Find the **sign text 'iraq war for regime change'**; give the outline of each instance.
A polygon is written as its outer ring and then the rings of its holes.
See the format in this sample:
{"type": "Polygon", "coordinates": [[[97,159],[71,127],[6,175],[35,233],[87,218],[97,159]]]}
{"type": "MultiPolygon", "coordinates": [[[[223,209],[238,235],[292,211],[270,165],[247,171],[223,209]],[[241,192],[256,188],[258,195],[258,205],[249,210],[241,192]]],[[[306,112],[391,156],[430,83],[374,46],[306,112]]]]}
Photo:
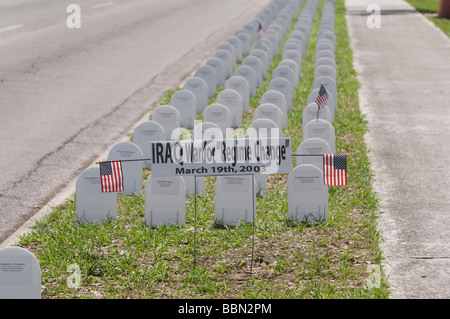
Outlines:
{"type": "Polygon", "coordinates": [[[151,143],[152,175],[157,176],[190,175],[195,176],[242,174],[246,175],[255,174],[279,174],[292,172],[292,154],[290,138],[277,137],[275,138],[248,138],[201,140],[185,140],[169,142],[155,142],[151,143]]]}

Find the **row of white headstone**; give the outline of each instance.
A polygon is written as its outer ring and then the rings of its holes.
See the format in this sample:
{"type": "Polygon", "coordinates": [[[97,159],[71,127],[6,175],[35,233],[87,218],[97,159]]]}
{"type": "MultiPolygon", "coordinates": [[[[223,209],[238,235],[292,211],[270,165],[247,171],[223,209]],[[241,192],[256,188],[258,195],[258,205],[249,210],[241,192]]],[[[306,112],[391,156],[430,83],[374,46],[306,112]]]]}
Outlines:
{"type": "MultiPolygon", "coordinates": [[[[151,119],[137,126],[133,135],[133,142],[124,142],[114,145],[108,154],[108,160],[123,160],[124,193],[101,193],[98,167],[90,167],[82,173],[77,181],[76,204],[77,220],[94,223],[117,218],[117,194],[140,195],[143,164],[151,168],[151,160],[139,161],[125,161],[127,160],[150,159],[150,145],[151,141],[176,140],[193,128],[192,136],[196,136],[195,130],[202,130],[206,127],[215,126],[226,136],[226,129],[241,127],[242,121],[242,113],[250,110],[248,102],[251,96],[256,95],[256,88],[260,86],[283,39],[290,26],[292,20],[301,7],[302,0],[275,0],[270,3],[255,19],[236,32],[236,36],[219,45],[215,54],[194,72],[194,76],[188,79],[182,88],[173,93],[169,105],[160,105],[152,112],[151,119]],[[204,104],[223,83],[225,88],[217,95],[216,102],[204,108],[204,104]],[[266,36],[259,38],[256,32],[259,23],[265,26],[266,36]],[[203,122],[195,126],[196,113],[203,113],[203,122]],[[242,66],[235,68],[233,67],[242,58],[242,66]]],[[[166,224],[185,224],[185,201],[187,196],[204,192],[204,177],[181,176],[155,177],[149,176],[144,186],[145,200],[145,221],[150,226],[166,224]]],[[[260,106],[255,110],[253,121],[250,127],[257,128],[265,127],[276,128],[281,134],[281,128],[287,124],[287,114],[292,107],[292,96],[301,75],[300,70],[302,56],[301,52],[290,50],[272,77],[268,90],[260,99],[260,106]],[[294,62],[287,57],[295,57],[299,62],[294,62]]],[[[256,175],[258,180],[255,187],[252,176],[218,176],[216,181],[215,220],[234,225],[240,221],[253,222],[254,210],[254,196],[260,188],[265,188],[265,175],[256,175]]]]}
{"type": "MultiPolygon", "coordinates": [[[[334,28],[334,0],[325,0],[322,12],[322,19],[316,49],[316,66],[315,79],[325,82],[329,97],[325,111],[321,110],[319,121],[312,119],[303,123],[305,139],[297,149],[297,154],[333,153],[333,142],[334,130],[328,129],[334,120],[334,112],[337,106],[336,75],[329,67],[326,75],[322,75],[322,65],[329,65],[335,69],[334,56],[335,45],[334,28]],[[309,124],[315,122],[323,124],[324,129],[318,128],[308,130],[309,124]],[[322,56],[330,60],[324,61],[322,56]]],[[[314,222],[326,219],[328,211],[328,187],[324,185],[321,175],[322,162],[312,157],[298,157],[297,165],[288,177],[288,215],[292,220],[314,222]]],[[[18,298],[23,299],[41,299],[41,272],[38,259],[28,250],[18,247],[7,247],[0,250],[0,299],[18,298]]],[[[145,197],[145,217],[147,225],[176,224],[184,224],[186,184],[183,178],[179,176],[149,178],[145,184],[145,192],[151,195],[145,197]],[[157,208],[158,213],[152,212],[152,207],[157,208]]],[[[236,225],[239,221],[253,222],[254,214],[254,203],[257,185],[251,176],[219,176],[216,185],[216,205],[215,216],[216,220],[236,225]]],[[[84,171],[77,181],[76,190],[77,220],[98,223],[108,218],[115,219],[117,212],[117,193],[101,193],[98,167],[91,167],[84,171]]],[[[305,51],[310,28],[317,8],[317,0],[308,0],[291,37],[303,37],[302,45],[296,48],[296,52],[305,51]]],[[[125,181],[125,193],[131,195],[141,193],[142,167],[152,162],[135,161],[123,166],[125,181]]],[[[141,128],[136,130],[133,137],[134,142],[159,139],[171,140],[165,134],[163,123],[149,121],[141,128]]],[[[116,144],[110,151],[108,159],[144,159],[144,153],[137,143],[125,142],[116,144]]],[[[281,4],[300,5],[301,1],[284,1],[278,0],[273,2],[264,11],[257,19],[270,31],[273,10],[283,8],[281,4]]],[[[282,104],[286,101],[284,94],[275,94],[269,89],[263,96],[260,106],[266,103],[282,104]]],[[[253,122],[266,120],[278,127],[284,126],[286,122],[279,122],[265,118],[258,118],[253,122]]],[[[308,105],[312,104],[318,88],[314,87],[308,99],[308,105]]],[[[219,129],[217,123],[204,124],[194,126],[194,131],[212,125],[219,129]]],[[[286,41],[284,51],[292,50],[294,41],[286,41]]],[[[301,65],[301,59],[295,64],[288,60],[291,65],[301,65]]]]}
{"type": "MultiPolygon", "coordinates": [[[[184,224],[185,216],[185,197],[204,192],[204,177],[154,177],[150,176],[145,184],[145,218],[147,224],[153,226],[163,224],[184,224]]],[[[296,167],[288,180],[288,217],[299,221],[325,220],[328,214],[328,188],[323,183],[321,157],[297,157],[297,164],[303,164],[300,168],[296,167]],[[302,173],[303,169],[315,170],[303,166],[312,164],[321,172],[313,175],[308,172],[302,173]],[[320,189],[317,196],[310,196],[315,188],[320,189]],[[294,186],[292,181],[302,182],[304,186],[294,186]],[[311,206],[317,207],[316,214],[312,214],[311,206]],[[313,220],[305,216],[314,216],[313,220]],[[320,186],[314,185],[313,181],[320,186]]],[[[215,218],[229,224],[235,224],[242,220],[248,222],[253,222],[253,206],[255,194],[264,195],[266,188],[266,175],[260,174],[253,176],[218,176],[216,183],[215,218]],[[254,178],[254,183],[249,182],[254,178]]],[[[157,107],[152,114],[152,120],[143,123],[136,128],[132,142],[117,143],[111,150],[107,160],[123,160],[149,158],[150,141],[175,140],[180,138],[181,128],[188,129],[180,123],[181,113],[170,104],[157,107]],[[165,135],[167,130],[173,133],[169,136],[165,135]]],[[[325,75],[333,81],[325,84],[329,95],[327,106],[319,112],[319,120],[316,119],[317,107],[313,100],[318,91],[314,86],[308,98],[308,104],[303,113],[303,141],[297,150],[297,154],[319,153],[335,153],[335,136],[332,124],[336,107],[335,73],[334,78],[325,75]]],[[[77,190],[77,220],[93,222],[116,218],[117,202],[115,193],[98,194],[99,185],[98,168],[92,168],[90,175],[87,171],[80,179],[84,181],[77,190]],[[81,194],[95,194],[97,189],[97,194],[91,198],[81,194]],[[89,200],[78,200],[82,196],[89,200]],[[92,213],[87,214],[87,206],[92,213]],[[104,200],[97,200],[99,195],[104,200]]],[[[260,99],[260,105],[254,112],[254,120],[249,127],[282,129],[286,124],[289,110],[285,94],[276,88],[267,90],[260,99]]],[[[230,105],[249,95],[232,89],[226,89],[218,94],[217,101],[204,109],[203,118],[214,119],[194,126],[193,137],[197,130],[202,132],[206,127],[215,127],[225,134],[224,129],[230,127],[230,105]],[[229,123],[224,127],[219,127],[222,122],[229,123]],[[222,101],[222,92],[228,93],[222,101]]],[[[317,9],[317,0],[310,0],[306,5],[295,28],[283,48],[283,57],[286,52],[300,56],[300,61],[291,64],[297,72],[308,41],[310,31],[317,9]]],[[[327,59],[334,59],[335,40],[334,35],[334,5],[330,6],[331,1],[325,1],[321,26],[316,47],[316,61],[320,63],[322,54],[328,53],[327,59]],[[322,43],[329,44],[333,45],[322,48],[322,43]]],[[[142,169],[142,161],[123,162],[125,189],[124,194],[137,194],[141,193],[142,169]]],[[[272,81],[282,79],[291,92],[295,89],[286,77],[292,72],[279,73],[274,72],[272,81]]],[[[324,81],[324,76],[320,72],[322,64],[316,65],[315,80],[324,81]]],[[[292,60],[284,57],[279,65],[284,65],[292,60]]],[[[242,80],[233,74],[225,82],[236,79],[242,80]]],[[[151,168],[151,159],[143,163],[151,168]]],[[[249,84],[245,78],[238,83],[249,84]]],[[[295,73],[296,79],[301,77],[301,73],[295,73]]],[[[272,30],[269,23],[268,34],[272,30]]],[[[269,50],[266,45],[266,55],[269,50]]]]}
{"type": "MultiPolygon", "coordinates": [[[[334,0],[325,0],[322,10],[322,16],[315,49],[315,66],[313,90],[309,93],[307,105],[302,113],[303,139],[295,154],[327,154],[336,152],[335,134],[333,125],[335,113],[337,106],[336,67],[335,58],[336,40],[334,32],[334,0]],[[322,82],[327,90],[328,100],[324,108],[318,112],[318,106],[314,101],[322,82]]],[[[321,156],[297,156],[296,161],[296,166],[288,177],[288,218],[300,222],[316,223],[328,219],[328,186],[323,183],[323,160],[321,156]],[[293,192],[297,196],[289,196],[293,192]]]]}

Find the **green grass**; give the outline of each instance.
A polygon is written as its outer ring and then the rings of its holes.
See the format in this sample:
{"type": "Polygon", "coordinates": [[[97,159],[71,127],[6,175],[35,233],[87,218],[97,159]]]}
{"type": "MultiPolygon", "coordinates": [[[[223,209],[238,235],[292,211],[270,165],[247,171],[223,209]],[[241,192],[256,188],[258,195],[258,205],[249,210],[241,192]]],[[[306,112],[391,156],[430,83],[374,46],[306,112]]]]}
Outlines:
{"type": "Polygon", "coordinates": [[[448,36],[450,36],[450,19],[446,18],[441,18],[437,16],[439,10],[440,0],[405,0],[418,11],[422,13],[448,36]]]}
{"type": "MultiPolygon", "coordinates": [[[[185,226],[150,228],[144,223],[144,196],[118,195],[118,219],[100,225],[80,224],[76,223],[75,198],[71,198],[34,226],[34,232],[21,238],[21,246],[33,252],[41,264],[43,287],[43,298],[220,298],[388,298],[389,288],[383,276],[379,285],[374,287],[366,284],[370,274],[367,270],[368,265],[380,266],[382,255],[378,245],[381,237],[376,225],[378,199],[372,188],[372,174],[369,167],[368,151],[363,138],[367,128],[366,121],[359,110],[356,74],[352,67],[352,55],[347,30],[343,0],[337,0],[336,16],[338,105],[335,122],[337,153],[348,153],[348,186],[331,187],[329,194],[329,219],[321,224],[311,226],[289,223],[287,219],[287,175],[268,175],[267,195],[256,200],[256,218],[254,227],[245,223],[235,227],[214,227],[214,177],[206,177],[204,195],[197,195],[198,216],[194,216],[194,197],[187,198],[185,226]],[[72,274],[67,267],[73,264],[79,265],[81,284],[79,288],[70,288],[67,283],[72,274]],[[221,258],[196,258],[194,267],[194,250],[197,255],[221,258]]],[[[312,86],[314,69],[314,51],[320,18],[320,4],[303,63],[303,76],[296,91],[288,124],[283,135],[292,137],[294,150],[302,140],[301,114],[312,86]]],[[[263,86],[258,89],[258,96],[251,99],[251,112],[244,115],[243,128],[249,127],[252,117],[252,112],[258,105],[259,97],[266,91],[271,72],[281,59],[279,54],[275,59],[263,86]]],[[[143,183],[151,172],[145,169],[143,183]]]]}

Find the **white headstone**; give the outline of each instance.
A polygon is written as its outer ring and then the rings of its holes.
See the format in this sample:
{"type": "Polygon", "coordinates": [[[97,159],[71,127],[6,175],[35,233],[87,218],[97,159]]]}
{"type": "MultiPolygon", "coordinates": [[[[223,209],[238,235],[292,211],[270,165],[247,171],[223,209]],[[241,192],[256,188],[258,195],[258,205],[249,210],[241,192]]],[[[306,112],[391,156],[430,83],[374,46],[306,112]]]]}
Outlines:
{"type": "MultiPolygon", "coordinates": [[[[327,142],[320,138],[309,138],[304,140],[303,140],[296,150],[296,154],[304,155],[305,154],[321,155],[322,154],[331,154],[332,152],[330,147],[327,142]]],[[[307,164],[311,164],[317,167],[323,171],[323,156],[296,156],[296,165],[307,164]]]]}
{"type": "Polygon", "coordinates": [[[332,123],[332,117],[330,109],[325,105],[321,110],[318,110],[318,107],[316,103],[312,103],[310,104],[309,104],[303,109],[302,114],[302,125],[304,126],[309,122],[313,120],[322,119],[332,123]]]}
{"type": "Polygon", "coordinates": [[[231,111],[225,105],[217,103],[213,103],[206,108],[203,113],[203,121],[211,122],[219,126],[222,131],[223,136],[225,137],[226,129],[231,129],[233,124],[233,119],[231,111]]]}
{"type": "Polygon", "coordinates": [[[239,38],[235,36],[231,36],[225,41],[231,44],[234,47],[236,55],[236,61],[241,62],[243,58],[243,53],[242,44],[239,38]]]}
{"type": "Polygon", "coordinates": [[[301,66],[302,64],[302,54],[296,50],[287,50],[282,52],[282,59],[289,59],[294,61],[299,65],[301,66]]]}
{"type": "MultiPolygon", "coordinates": [[[[250,138],[255,138],[276,137],[276,134],[281,134],[279,131],[279,127],[273,120],[266,118],[260,118],[252,121],[247,130],[247,136],[250,138]],[[274,133],[275,129],[278,133],[274,133]]],[[[262,197],[266,194],[267,188],[267,174],[254,174],[255,186],[255,191],[258,197],[262,197]]]]}
{"type": "Polygon", "coordinates": [[[196,111],[197,113],[201,113],[208,104],[208,88],[206,83],[202,78],[198,77],[191,77],[184,83],[183,88],[188,90],[192,92],[196,97],[196,111]]]}
{"type": "Polygon", "coordinates": [[[316,45],[316,52],[320,51],[321,50],[327,50],[334,51],[334,48],[332,44],[328,42],[322,41],[323,42],[318,42],[316,45]]]}
{"type": "Polygon", "coordinates": [[[0,249],[0,299],[41,299],[41,271],[39,262],[33,253],[23,248],[13,246],[0,249]]]}
{"type": "Polygon", "coordinates": [[[297,88],[298,84],[298,76],[294,73],[292,69],[286,66],[281,65],[281,66],[276,67],[273,71],[272,76],[273,79],[279,77],[287,79],[291,84],[291,86],[294,90],[297,88]]]}
{"type": "Polygon", "coordinates": [[[319,59],[315,62],[315,67],[317,68],[319,66],[324,65],[328,65],[336,69],[336,64],[334,59],[327,57],[323,57],[319,59]]]}
{"type": "Polygon", "coordinates": [[[217,223],[236,226],[242,221],[248,223],[253,223],[254,219],[254,203],[256,203],[256,196],[252,175],[240,175],[238,176],[217,176],[216,184],[215,207],[215,219],[217,223]]]}
{"type": "Polygon", "coordinates": [[[265,51],[261,49],[253,49],[249,52],[249,56],[254,56],[260,59],[262,63],[263,69],[262,67],[263,74],[263,78],[266,78],[270,63],[269,62],[269,58],[266,51],[265,51]]]}
{"type": "Polygon", "coordinates": [[[282,127],[286,126],[288,122],[288,118],[287,114],[288,112],[288,108],[286,100],[284,94],[277,90],[267,90],[262,96],[259,101],[259,104],[270,103],[274,104],[281,110],[283,118],[283,123],[282,127]]]}
{"type": "MultiPolygon", "coordinates": [[[[163,128],[166,136],[166,140],[171,141],[173,132],[175,135],[176,130],[180,128],[181,124],[181,119],[180,114],[177,109],[170,105],[161,105],[154,109],[151,115],[151,119],[156,122],[160,124],[163,128]]],[[[173,136],[174,140],[179,140],[179,136],[173,136]]]]}
{"type": "Polygon", "coordinates": [[[258,87],[262,85],[263,77],[263,68],[261,60],[255,56],[248,56],[242,61],[242,65],[248,66],[252,68],[255,72],[257,80],[257,85],[258,87]]]}
{"type": "Polygon", "coordinates": [[[196,106],[197,104],[195,95],[189,90],[185,89],[180,89],[173,93],[170,100],[170,105],[177,109],[180,114],[180,121],[181,119],[180,126],[187,128],[193,128],[194,126],[196,115],[196,106]]]}
{"type": "Polygon", "coordinates": [[[283,59],[279,64],[279,66],[286,66],[290,68],[294,73],[297,79],[296,82],[296,88],[298,85],[298,79],[301,78],[301,69],[295,61],[290,59],[283,59]]]}
{"type": "Polygon", "coordinates": [[[235,76],[240,76],[246,79],[249,85],[250,92],[250,96],[254,96],[256,95],[257,83],[257,79],[255,71],[251,67],[244,65],[239,66],[241,67],[236,68],[233,74],[235,76]]]}
{"type": "Polygon", "coordinates": [[[320,50],[315,53],[315,59],[316,61],[320,59],[320,58],[327,57],[332,59],[335,60],[335,54],[330,50],[320,50]]]}
{"type": "Polygon", "coordinates": [[[218,58],[224,63],[226,72],[226,78],[230,77],[233,71],[233,58],[234,58],[228,50],[223,49],[219,49],[218,51],[217,49],[213,56],[214,57],[218,58]]]}
{"type": "Polygon", "coordinates": [[[265,103],[260,105],[255,109],[253,116],[253,120],[259,119],[261,118],[265,118],[273,120],[277,125],[279,127],[279,131],[280,137],[282,135],[283,119],[283,115],[281,111],[275,104],[269,103],[265,103]]]}
{"type": "Polygon", "coordinates": [[[181,176],[175,176],[159,177],[149,176],[145,184],[145,221],[148,226],[156,227],[166,225],[185,225],[186,193],[185,182],[181,176]]]}
{"type": "Polygon", "coordinates": [[[122,167],[124,187],[124,191],[117,194],[139,195],[141,191],[143,172],[143,154],[139,146],[131,142],[119,142],[114,145],[111,149],[108,156],[108,160],[122,160],[122,167]]]}
{"type": "Polygon", "coordinates": [[[232,89],[236,91],[241,95],[243,102],[243,111],[247,113],[250,109],[250,102],[249,104],[250,96],[250,89],[248,81],[244,78],[240,76],[234,75],[236,76],[232,76],[226,81],[225,85],[225,89],[232,89]]]}
{"type": "Polygon", "coordinates": [[[155,141],[162,141],[166,140],[165,132],[162,126],[158,123],[154,121],[148,121],[140,123],[135,129],[133,135],[133,143],[139,146],[143,154],[143,159],[150,159],[144,161],[144,166],[151,167],[151,161],[150,156],[151,152],[151,143],[155,141]]]}
{"type": "Polygon", "coordinates": [[[328,65],[320,65],[315,67],[314,78],[315,79],[319,78],[323,76],[328,76],[332,78],[332,79],[336,79],[336,71],[332,66],[328,65]]]}
{"type": "Polygon", "coordinates": [[[208,65],[204,65],[197,68],[194,74],[194,76],[202,78],[206,82],[208,89],[208,97],[211,97],[215,95],[217,82],[216,77],[216,72],[212,66],[208,65]]]}
{"type": "Polygon", "coordinates": [[[256,42],[258,38],[257,29],[258,26],[252,21],[243,26],[243,29],[247,31],[248,32],[250,37],[251,37],[252,43],[252,44],[256,42]]]}
{"type": "Polygon", "coordinates": [[[303,139],[307,139],[311,138],[316,137],[320,138],[326,141],[329,145],[333,154],[336,152],[336,148],[335,133],[333,125],[329,122],[321,119],[318,120],[313,120],[307,123],[303,128],[303,139]]]}
{"type": "Polygon", "coordinates": [[[322,170],[311,164],[304,164],[302,165],[296,166],[288,176],[287,186],[288,200],[288,219],[294,221],[301,223],[305,222],[311,224],[320,223],[326,221],[328,218],[328,186],[324,184],[322,170]]]}
{"type": "Polygon", "coordinates": [[[78,178],[76,184],[76,220],[79,222],[85,222],[97,224],[109,220],[115,220],[117,217],[117,193],[113,192],[103,193],[101,190],[101,185],[100,170],[98,166],[88,168],[81,173],[78,178]]]}
{"type": "Polygon", "coordinates": [[[229,52],[231,56],[232,69],[236,67],[237,55],[235,48],[229,43],[227,42],[222,42],[217,46],[216,50],[225,50],[229,52]]]}
{"type": "Polygon", "coordinates": [[[246,31],[242,29],[240,30],[238,30],[235,34],[235,36],[241,40],[242,48],[242,53],[244,56],[247,55],[250,50],[251,44],[251,39],[247,31],[246,31]]]}
{"type": "Polygon", "coordinates": [[[240,127],[242,124],[242,116],[244,104],[241,95],[236,91],[232,89],[226,89],[222,91],[217,95],[217,103],[224,105],[229,109],[232,115],[232,127],[240,127]]]}
{"type": "Polygon", "coordinates": [[[268,86],[268,90],[275,90],[281,92],[285,97],[289,113],[292,109],[293,89],[289,81],[283,78],[275,78],[270,81],[268,86]]]}
{"type": "Polygon", "coordinates": [[[209,65],[215,69],[216,73],[216,81],[217,79],[216,86],[218,87],[222,87],[225,85],[226,75],[226,69],[224,64],[223,61],[218,58],[214,57],[208,59],[205,63],[205,65],[209,65]]]}

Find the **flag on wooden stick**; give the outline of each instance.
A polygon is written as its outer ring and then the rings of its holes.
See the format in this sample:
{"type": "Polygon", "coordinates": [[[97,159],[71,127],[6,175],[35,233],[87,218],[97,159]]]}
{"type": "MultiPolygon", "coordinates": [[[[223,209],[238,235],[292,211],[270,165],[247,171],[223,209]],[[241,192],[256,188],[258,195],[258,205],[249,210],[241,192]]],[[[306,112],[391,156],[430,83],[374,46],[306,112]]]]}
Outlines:
{"type": "Polygon", "coordinates": [[[346,170],[346,164],[347,156],[339,154],[323,154],[323,166],[324,184],[331,186],[341,186],[346,185],[347,181],[346,170]]]}
{"type": "Polygon", "coordinates": [[[323,84],[322,82],[319,90],[315,98],[315,102],[318,106],[319,111],[320,110],[324,108],[328,99],[328,94],[323,84]]]}
{"type": "Polygon", "coordinates": [[[100,170],[101,182],[101,186],[102,192],[120,192],[124,191],[123,175],[122,168],[122,161],[106,161],[104,162],[99,162],[100,170]]]}

